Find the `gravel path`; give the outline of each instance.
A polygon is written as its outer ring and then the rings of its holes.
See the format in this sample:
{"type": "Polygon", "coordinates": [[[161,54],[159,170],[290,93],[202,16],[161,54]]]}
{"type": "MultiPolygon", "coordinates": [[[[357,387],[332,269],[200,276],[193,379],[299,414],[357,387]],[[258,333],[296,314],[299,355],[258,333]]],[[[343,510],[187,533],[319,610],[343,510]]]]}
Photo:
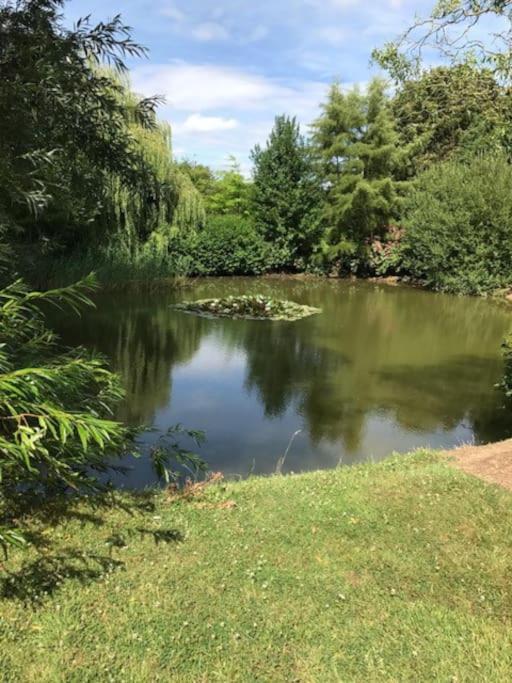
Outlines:
{"type": "Polygon", "coordinates": [[[512,439],[504,441],[481,446],[462,446],[447,453],[454,459],[453,464],[465,472],[478,477],[488,482],[498,484],[512,491],[512,439]]]}

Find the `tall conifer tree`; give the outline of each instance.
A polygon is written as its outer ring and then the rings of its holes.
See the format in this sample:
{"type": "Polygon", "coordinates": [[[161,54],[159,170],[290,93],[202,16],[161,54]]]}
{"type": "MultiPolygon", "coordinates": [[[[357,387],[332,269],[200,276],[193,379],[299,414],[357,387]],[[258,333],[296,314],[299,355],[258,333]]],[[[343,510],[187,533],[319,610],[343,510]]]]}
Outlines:
{"type": "Polygon", "coordinates": [[[342,269],[359,256],[367,240],[384,232],[397,213],[398,196],[393,174],[399,155],[396,133],[388,100],[385,93],[385,83],[375,78],[364,95],[356,88],[345,94],[337,83],[332,86],[320,117],[314,124],[314,142],[323,174],[326,195],[323,216],[325,229],[322,255],[330,262],[337,262],[342,269]]]}
{"type": "Polygon", "coordinates": [[[252,153],[254,164],[254,182],[252,198],[252,209],[256,226],[266,239],[282,250],[284,261],[283,265],[291,267],[298,265],[298,259],[308,259],[318,235],[318,209],[320,196],[318,179],[315,174],[310,150],[295,118],[284,116],[277,116],[265,148],[256,146],[252,153]]]}

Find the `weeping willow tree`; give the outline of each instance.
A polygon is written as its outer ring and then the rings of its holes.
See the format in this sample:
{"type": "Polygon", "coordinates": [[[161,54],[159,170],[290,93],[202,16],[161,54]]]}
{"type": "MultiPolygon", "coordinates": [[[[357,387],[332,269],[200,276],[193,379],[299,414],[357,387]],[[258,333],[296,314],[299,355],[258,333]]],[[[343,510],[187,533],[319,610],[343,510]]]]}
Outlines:
{"type": "MultiPolygon", "coordinates": [[[[39,286],[75,278],[59,277],[59,272],[70,262],[77,263],[76,277],[88,273],[89,265],[100,266],[103,252],[124,253],[126,265],[149,244],[150,252],[157,243],[166,251],[172,231],[188,230],[200,224],[203,216],[199,196],[180,174],[172,159],[169,127],[158,123],[156,113],[158,98],[143,98],[131,93],[124,59],[145,55],[146,50],[131,38],[130,28],[119,17],[94,25],[87,16],[70,28],[63,15],[64,0],[6,0],[0,3],[0,129],[0,226],[13,250],[18,270],[39,286]]],[[[105,259],[106,268],[113,260],[105,259]]]]}
{"type": "Polygon", "coordinates": [[[164,255],[170,250],[173,237],[194,231],[205,223],[205,211],[200,193],[196,189],[188,176],[179,170],[172,157],[172,137],[170,124],[154,119],[150,127],[137,116],[138,97],[131,91],[128,77],[110,72],[113,81],[122,85],[121,95],[126,114],[128,129],[140,161],[139,176],[141,180],[136,186],[128,185],[121,176],[112,173],[108,176],[105,193],[107,210],[105,218],[112,230],[109,245],[111,249],[127,252],[132,255],[145,251],[155,251],[164,255]]]}

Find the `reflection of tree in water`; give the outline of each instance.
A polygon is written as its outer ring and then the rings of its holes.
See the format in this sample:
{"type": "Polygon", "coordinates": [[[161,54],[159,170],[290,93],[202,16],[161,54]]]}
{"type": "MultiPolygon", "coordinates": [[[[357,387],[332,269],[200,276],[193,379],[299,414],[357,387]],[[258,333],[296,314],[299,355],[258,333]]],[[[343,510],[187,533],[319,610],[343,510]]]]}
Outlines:
{"type": "Polygon", "coordinates": [[[168,404],[171,391],[172,376],[171,371],[174,365],[190,360],[199,347],[206,320],[195,316],[179,314],[172,310],[166,297],[156,305],[149,294],[138,293],[134,296],[101,297],[97,310],[85,313],[81,319],[66,320],[64,339],[68,344],[81,344],[96,348],[109,358],[114,369],[121,375],[127,396],[119,408],[117,418],[130,424],[150,424],[157,409],[168,404]]]}
{"type": "Polygon", "coordinates": [[[211,334],[224,346],[242,351],[247,359],[245,388],[256,393],[268,417],[279,417],[292,407],[302,415],[313,441],[343,442],[348,453],[354,453],[360,448],[366,422],[371,414],[388,415],[406,430],[426,433],[453,428],[465,420],[473,429],[478,440],[488,440],[506,435],[506,414],[498,410],[499,396],[491,391],[501,373],[497,349],[509,323],[507,313],[486,301],[435,295],[410,289],[325,281],[223,279],[203,282],[179,294],[143,294],[103,297],[97,310],[65,323],[65,342],[92,345],[109,356],[124,380],[128,394],[118,418],[134,423],[150,423],[157,409],[169,404],[172,366],[191,359],[205,334],[211,334]],[[247,321],[211,321],[171,310],[169,304],[176,299],[191,299],[251,292],[258,292],[323,308],[323,314],[294,323],[247,321]]]}
{"type": "Polygon", "coordinates": [[[335,284],[336,296],[326,296],[327,283],[321,287],[298,283],[289,287],[288,298],[324,308],[322,316],[295,323],[280,324],[245,322],[221,328],[224,342],[245,349],[248,364],[246,386],[257,391],[268,416],[281,416],[291,404],[295,404],[307,423],[312,440],[343,441],[348,452],[359,449],[368,414],[391,414],[404,429],[423,432],[454,428],[464,420],[471,425],[478,440],[500,437],[506,432],[505,415],[499,418],[499,394],[491,391],[501,372],[496,350],[508,324],[505,313],[485,301],[442,296],[402,288],[394,289],[359,284],[355,286],[335,284]]]}
{"type": "Polygon", "coordinates": [[[309,321],[303,321],[301,328],[302,334],[295,323],[279,323],[247,321],[237,321],[236,325],[226,326],[220,331],[223,341],[245,352],[248,361],[245,385],[247,389],[257,391],[267,417],[279,417],[285,412],[289,405],[300,398],[301,393],[318,377],[326,376],[335,371],[335,366],[344,363],[342,356],[338,354],[320,353],[312,344],[305,327],[309,321]]]}
{"type": "Polygon", "coordinates": [[[118,415],[119,419],[134,424],[151,423],[156,410],[168,404],[171,393],[172,375],[172,367],[191,359],[199,347],[205,320],[192,316],[183,316],[187,320],[179,320],[169,307],[145,311],[124,320],[117,330],[116,349],[113,356],[116,369],[122,375],[127,394],[118,415]]]}

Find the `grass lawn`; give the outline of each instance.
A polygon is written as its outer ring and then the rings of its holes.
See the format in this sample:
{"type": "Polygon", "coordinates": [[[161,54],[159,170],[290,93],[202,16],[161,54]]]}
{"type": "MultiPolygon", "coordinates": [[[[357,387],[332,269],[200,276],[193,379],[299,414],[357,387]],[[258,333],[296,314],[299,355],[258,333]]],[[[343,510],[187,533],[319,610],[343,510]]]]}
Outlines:
{"type": "Polygon", "coordinates": [[[301,681],[512,681],[512,494],[455,471],[435,453],[421,452],[376,464],[288,477],[256,478],[238,483],[213,485],[191,500],[172,500],[163,494],[126,500],[127,510],[90,509],[81,504],[63,519],[57,507],[31,523],[37,549],[13,552],[5,567],[10,577],[1,584],[0,619],[0,681],[301,681]]]}

